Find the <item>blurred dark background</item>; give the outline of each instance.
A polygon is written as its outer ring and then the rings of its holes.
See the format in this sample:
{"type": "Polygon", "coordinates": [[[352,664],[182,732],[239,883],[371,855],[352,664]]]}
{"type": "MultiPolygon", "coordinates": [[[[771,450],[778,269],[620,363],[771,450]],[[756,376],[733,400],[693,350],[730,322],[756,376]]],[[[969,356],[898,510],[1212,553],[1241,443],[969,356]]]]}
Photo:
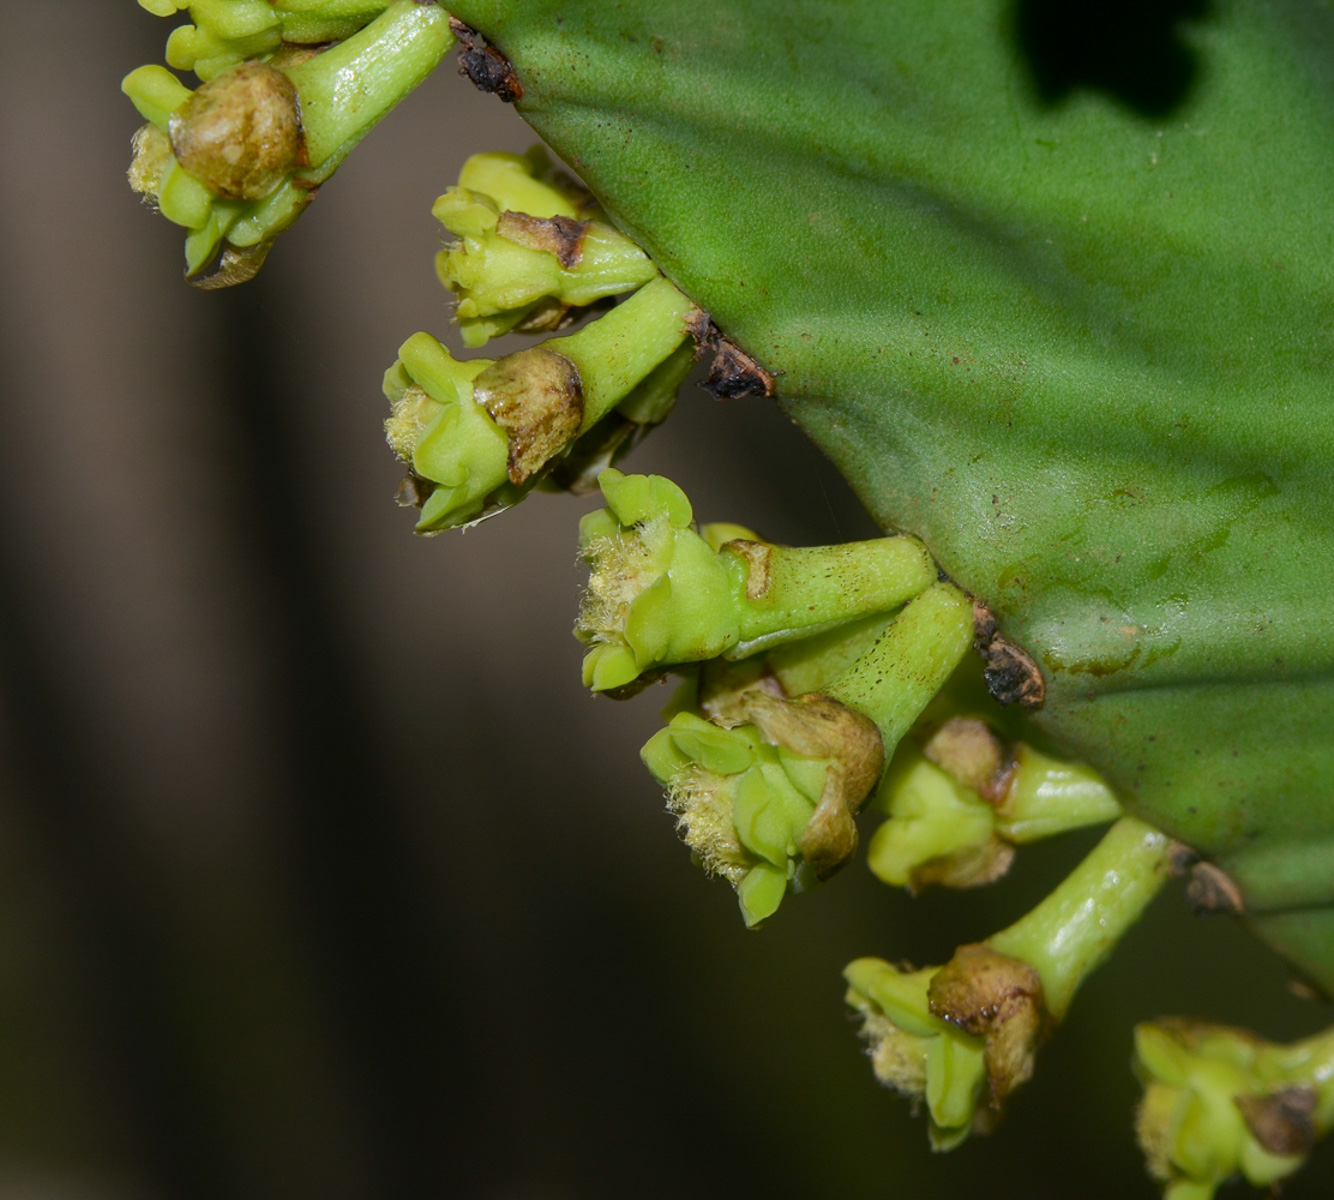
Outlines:
{"type": "MultiPolygon", "coordinates": [[[[874,1082],[841,999],[840,967],[865,952],[929,963],[1011,921],[1068,869],[1090,838],[1024,851],[1011,878],[981,893],[908,898],[879,886],[859,863],[819,893],[789,901],[767,930],[746,934],[729,889],[693,869],[637,756],[666,691],[620,705],[586,696],[570,629],[579,593],[574,528],[590,502],[543,495],[473,532],[421,541],[391,499],[400,474],[381,437],[380,376],[417,328],[454,338],[430,258],[443,237],[428,208],[470,152],[530,145],[525,125],[444,67],[359,149],[249,286],[205,295],[182,283],[181,232],[142,208],[123,181],[136,115],[117,89],[123,73],[160,57],[169,27],[126,0],[45,0],[8,6],[0,52],[0,821],[0,1200],[453,1197],[493,1200],[702,1197],[1153,1197],[1131,1134],[1130,1028],[1138,1018],[1192,1012],[1289,1039],[1329,1022],[1329,1009],[1291,997],[1282,965],[1228,921],[1192,919],[1174,888],[1086,990],[999,1133],[942,1158],[928,1154],[924,1124],[874,1082]]],[[[734,519],[796,544],[865,536],[870,526],[839,478],[769,404],[720,405],[695,389],[631,463],[679,479],[705,519],[734,519]]],[[[1285,1196],[1329,1196],[1334,1158],[1324,1151],[1285,1196]]]]}

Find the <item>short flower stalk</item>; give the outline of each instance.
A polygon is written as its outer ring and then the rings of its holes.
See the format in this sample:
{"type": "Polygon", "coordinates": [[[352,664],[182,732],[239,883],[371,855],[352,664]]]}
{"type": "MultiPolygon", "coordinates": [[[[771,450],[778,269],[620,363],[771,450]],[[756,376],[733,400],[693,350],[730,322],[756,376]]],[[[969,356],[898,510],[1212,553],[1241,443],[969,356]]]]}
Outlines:
{"type": "Polygon", "coordinates": [[[902,743],[871,806],[889,817],[873,834],[868,848],[867,865],[884,882],[916,892],[933,885],[966,888],[989,884],[1004,875],[1014,859],[1015,847],[1074,829],[1115,820],[1123,811],[1110,789],[1091,768],[1052,759],[1024,743],[1006,744],[983,720],[956,716],[940,727],[920,749],[909,740],[902,743]]]}
{"type": "Polygon", "coordinates": [[[1334,1029],[1286,1046],[1267,1042],[1245,1030],[1191,1020],[1165,1019],[1139,1025],[1135,1032],[1135,1067],[1146,1088],[1137,1116],[1137,1133],[1152,1175],[1165,1185],[1165,1200],[1212,1200],[1219,1185],[1238,1174],[1257,1187],[1274,1187],[1301,1166],[1312,1147],[1334,1127],[1334,1029]]]}
{"type": "MultiPolygon", "coordinates": [[[[282,41],[280,20],[277,43],[268,61],[246,56],[213,73],[193,92],[162,66],[145,66],[128,75],[121,86],[148,122],[135,136],[130,185],[174,223],[186,227],[187,276],[197,276],[221,253],[220,267],[207,284],[219,287],[248,279],[259,269],[275,237],[294,222],[323,184],[370,129],[427,77],[455,41],[444,9],[401,0],[390,5],[363,5],[367,19],[377,7],[384,11],[358,29],[352,16],[337,19],[328,29],[348,27],[352,36],[327,48],[294,50],[282,41]]],[[[217,2],[191,6],[218,18],[216,28],[237,31],[244,26],[239,3],[234,11],[217,2]]],[[[192,63],[222,66],[218,54],[192,63]]],[[[255,11],[259,16],[276,11],[264,2],[255,11]]],[[[169,61],[184,62],[191,57],[181,52],[169,61]]],[[[299,14],[314,22],[316,8],[299,14]]],[[[185,29],[213,29],[206,24],[185,29]]]]}
{"type": "MultiPolygon", "coordinates": [[[[943,684],[971,643],[969,602],[953,587],[937,582],[908,604],[852,667],[837,673],[823,689],[788,698],[780,681],[753,658],[726,673],[722,687],[706,667],[703,687],[644,748],[641,756],[664,788],[684,838],[706,870],[734,883],[745,923],[753,928],[774,913],[788,890],[801,891],[838,870],[851,856],[857,844],[856,814],[879,780],[890,737],[910,723],[943,684]],[[889,693],[880,684],[884,678],[898,678],[902,691],[889,693]]],[[[831,659],[838,661],[837,644],[829,645],[831,659]]]]}
{"type": "Polygon", "coordinates": [[[1076,869],[1028,915],[983,943],[961,947],[946,966],[915,971],[872,958],[858,959],[847,967],[848,1003],[862,1013],[874,1069],[881,1082],[928,1104],[933,1145],[942,1150],[958,1145],[970,1132],[986,1130],[1012,1091],[1031,1076],[1038,1047],[1051,1027],[1064,1017],[1080,985],[1134,923],[1171,874],[1170,839],[1136,819],[1123,816],[1076,869]]]}
{"type": "Polygon", "coordinates": [[[385,391],[393,410],[385,428],[391,447],[411,468],[415,496],[423,504],[416,531],[430,533],[467,524],[519,501],[563,454],[649,378],[689,337],[694,306],[661,276],[625,302],[572,335],[550,340],[500,359],[455,360],[437,340],[425,333],[416,334],[401,347],[399,359],[385,376],[385,391]]]}

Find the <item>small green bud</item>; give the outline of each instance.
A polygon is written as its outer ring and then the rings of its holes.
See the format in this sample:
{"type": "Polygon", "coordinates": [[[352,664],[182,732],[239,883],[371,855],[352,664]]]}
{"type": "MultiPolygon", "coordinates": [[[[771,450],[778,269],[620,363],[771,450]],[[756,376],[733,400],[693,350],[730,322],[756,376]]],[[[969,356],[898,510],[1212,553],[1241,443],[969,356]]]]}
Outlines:
{"type": "Polygon", "coordinates": [[[390,6],[390,0],[165,0],[140,0],[141,6],[158,16],[172,16],[178,11],[187,11],[193,24],[177,27],[168,39],[167,61],[174,69],[194,71],[205,82],[245,60],[268,56],[290,45],[319,46],[346,39],[363,28],[390,6]]]}
{"type": "Polygon", "coordinates": [[[199,24],[178,29],[169,43],[168,60],[177,67],[193,66],[206,82],[193,94],[162,67],[142,67],[125,78],[122,88],[154,129],[170,137],[169,148],[147,126],[136,135],[129,182],[171,221],[186,228],[187,276],[197,276],[221,253],[220,270],[198,282],[213,288],[244,281],[258,271],[275,237],[293,223],[363,135],[430,72],[454,41],[444,9],[403,0],[390,4],[354,4],[333,0],[321,6],[293,5],[281,10],[265,0],[199,0],[188,7],[199,24]],[[291,24],[313,37],[343,30],[347,40],[317,51],[277,53],[291,24]]]}
{"type": "Polygon", "coordinates": [[[609,507],[584,519],[580,533],[580,554],[590,565],[590,582],[575,634],[592,648],[583,665],[585,684],[597,691],[624,688],[648,672],[675,664],[725,656],[733,659],[873,613],[890,611],[930,584],[935,572],[921,545],[910,538],[888,538],[827,548],[792,549],[749,540],[730,541],[716,550],[694,529],[691,505],[678,487],[662,477],[626,476],[613,469],[604,472],[599,481],[609,507]]]}
{"type": "Polygon", "coordinates": [[[953,716],[934,732],[921,751],[903,742],[875,799],[875,807],[891,817],[872,835],[867,864],[883,882],[917,891],[933,884],[963,889],[988,884],[1003,876],[1013,860],[1014,846],[1118,817],[1122,810],[1108,786],[1089,768],[1058,762],[1023,744],[1005,744],[983,720],[953,716]]]}
{"type": "Polygon", "coordinates": [[[1334,1041],[1329,1033],[1286,1047],[1264,1041],[1245,1030],[1188,1020],[1164,1019],[1139,1025],[1135,1030],[1136,1070],[1146,1088],[1137,1116],[1137,1133],[1151,1173],[1164,1184],[1169,1198],[1197,1196],[1209,1200],[1221,1183],[1239,1173],[1255,1186],[1272,1186],[1298,1169],[1316,1141],[1327,1133],[1334,1120],[1334,1041]]]}
{"type": "Polygon", "coordinates": [[[464,343],[471,348],[512,329],[553,331],[572,319],[570,311],[637,288],[656,278],[657,270],[641,249],[572,198],[572,186],[555,178],[544,155],[532,152],[525,156],[493,154],[475,155],[465,164],[460,183],[438,199],[432,212],[459,240],[438,254],[435,266],[442,283],[458,295],[457,313],[464,343]]]}
{"type": "Polygon", "coordinates": [[[876,798],[875,807],[890,817],[874,832],[868,848],[867,864],[884,883],[916,892],[934,884],[957,888],[980,886],[998,879],[1009,869],[1014,849],[997,836],[995,812],[985,800],[933,763],[908,742],[901,744],[876,798]]]}

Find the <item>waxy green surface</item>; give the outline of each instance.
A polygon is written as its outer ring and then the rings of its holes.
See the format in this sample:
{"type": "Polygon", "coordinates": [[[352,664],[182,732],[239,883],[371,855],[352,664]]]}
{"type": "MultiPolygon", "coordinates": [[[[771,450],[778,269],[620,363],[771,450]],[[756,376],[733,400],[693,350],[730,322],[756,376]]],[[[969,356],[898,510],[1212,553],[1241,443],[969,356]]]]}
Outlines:
{"type": "Polygon", "coordinates": [[[1253,914],[1258,928],[1326,984],[1334,983],[1334,645],[1325,605],[1333,573],[1334,327],[1334,11],[1322,3],[1218,3],[1207,18],[1146,35],[1142,52],[1194,57],[1194,82],[1163,114],[1144,115],[1104,88],[1043,100],[1013,33],[1013,5],[992,0],[897,0],[893,3],[461,0],[449,7],[508,54],[526,91],[518,110],[583,175],[611,215],[732,338],[778,375],[781,402],[843,470],[882,526],[920,535],[954,579],[997,609],[1004,632],[1034,653],[1049,682],[1041,726],[1110,779],[1133,811],[1213,857],[1238,878],[1253,914]]]}

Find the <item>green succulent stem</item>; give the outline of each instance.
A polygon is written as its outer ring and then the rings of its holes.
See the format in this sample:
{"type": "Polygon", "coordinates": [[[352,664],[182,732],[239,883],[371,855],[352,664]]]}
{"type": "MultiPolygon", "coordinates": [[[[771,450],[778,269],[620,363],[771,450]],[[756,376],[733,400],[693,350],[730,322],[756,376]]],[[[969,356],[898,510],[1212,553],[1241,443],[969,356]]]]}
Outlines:
{"type": "Polygon", "coordinates": [[[425,80],[456,41],[449,28],[448,13],[434,4],[423,5],[414,0],[398,0],[359,33],[284,71],[298,88],[310,168],[304,177],[321,183],[375,125],[425,80]]]}
{"type": "Polygon", "coordinates": [[[993,950],[1033,965],[1041,979],[1046,1010],[1054,1021],[1062,1019],[1082,981],[1102,962],[1171,876],[1168,837],[1135,817],[1120,818],[1078,867],[1042,902],[1012,926],[988,939],[993,950]]]}

